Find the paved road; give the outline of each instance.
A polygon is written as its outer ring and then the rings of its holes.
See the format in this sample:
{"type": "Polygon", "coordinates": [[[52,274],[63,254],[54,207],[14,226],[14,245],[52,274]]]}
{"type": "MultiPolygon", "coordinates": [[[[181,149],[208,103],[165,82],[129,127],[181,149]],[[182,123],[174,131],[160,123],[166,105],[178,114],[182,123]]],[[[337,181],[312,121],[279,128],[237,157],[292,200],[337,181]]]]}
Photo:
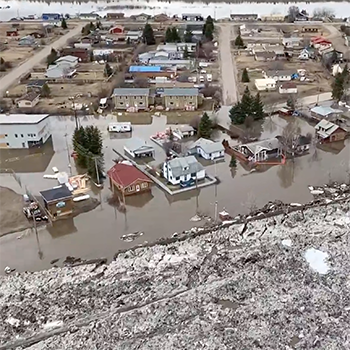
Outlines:
{"type": "Polygon", "coordinates": [[[66,44],[67,40],[80,33],[82,26],[78,26],[71,30],[66,34],[61,37],[49,46],[46,47],[39,51],[32,57],[23,63],[19,66],[15,68],[3,77],[0,80],[0,96],[3,96],[8,88],[19,80],[21,76],[31,71],[34,66],[38,64],[47,57],[51,50],[51,48],[58,49],[66,44]]]}

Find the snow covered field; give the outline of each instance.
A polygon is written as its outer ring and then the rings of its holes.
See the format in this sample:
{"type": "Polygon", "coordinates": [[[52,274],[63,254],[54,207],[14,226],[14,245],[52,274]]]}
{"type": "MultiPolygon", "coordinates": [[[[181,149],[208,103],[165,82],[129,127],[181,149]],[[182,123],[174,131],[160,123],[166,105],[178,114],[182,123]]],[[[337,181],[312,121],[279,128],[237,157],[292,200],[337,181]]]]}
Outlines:
{"type": "Polygon", "coordinates": [[[349,241],[350,229],[350,200],[342,203],[248,223],[242,235],[242,226],[237,225],[181,242],[122,253],[111,265],[56,268],[35,273],[22,273],[0,278],[0,349],[22,348],[37,349],[116,349],[120,350],[215,349],[317,349],[338,350],[350,348],[350,296],[349,292],[350,276],[349,241]]]}

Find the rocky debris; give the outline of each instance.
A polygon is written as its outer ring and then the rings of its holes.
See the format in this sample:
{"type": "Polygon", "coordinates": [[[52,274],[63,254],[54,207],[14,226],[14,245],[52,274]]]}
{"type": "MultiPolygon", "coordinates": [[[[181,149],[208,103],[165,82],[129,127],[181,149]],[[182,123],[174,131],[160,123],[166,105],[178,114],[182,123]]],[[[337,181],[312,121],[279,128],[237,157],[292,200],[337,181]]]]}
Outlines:
{"type": "MultiPolygon", "coordinates": [[[[290,212],[256,221],[236,224],[180,241],[132,250],[120,254],[108,265],[104,265],[55,268],[42,272],[16,274],[0,277],[0,349],[28,348],[32,350],[57,349],[118,349],[122,350],[205,349],[322,349],[337,350],[350,348],[349,326],[350,311],[348,243],[350,232],[346,222],[350,204],[348,200],[324,206],[290,212]],[[322,271],[315,264],[315,256],[321,253],[322,271]],[[340,220],[345,220],[344,225],[334,225],[340,220]]],[[[68,262],[75,264],[71,257],[68,262]]]]}

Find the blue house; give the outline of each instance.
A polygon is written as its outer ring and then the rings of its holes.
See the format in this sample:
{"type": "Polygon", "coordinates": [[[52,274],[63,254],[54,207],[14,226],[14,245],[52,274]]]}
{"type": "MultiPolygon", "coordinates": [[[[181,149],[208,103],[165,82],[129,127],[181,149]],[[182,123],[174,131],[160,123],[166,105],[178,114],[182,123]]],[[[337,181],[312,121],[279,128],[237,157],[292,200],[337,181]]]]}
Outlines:
{"type": "Polygon", "coordinates": [[[60,20],[62,17],[62,15],[58,13],[43,13],[42,16],[42,20],[60,20]]]}

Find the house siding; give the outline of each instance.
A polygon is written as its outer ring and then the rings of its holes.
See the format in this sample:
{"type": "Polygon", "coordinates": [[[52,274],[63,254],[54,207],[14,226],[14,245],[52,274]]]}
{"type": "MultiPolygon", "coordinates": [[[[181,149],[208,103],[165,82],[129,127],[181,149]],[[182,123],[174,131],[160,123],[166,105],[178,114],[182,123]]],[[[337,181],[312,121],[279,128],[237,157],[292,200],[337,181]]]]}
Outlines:
{"type": "Polygon", "coordinates": [[[205,178],[205,169],[201,170],[194,175],[190,174],[185,175],[181,175],[178,177],[174,177],[172,174],[172,170],[169,166],[169,170],[166,163],[164,163],[163,166],[163,174],[166,179],[173,185],[179,185],[181,181],[182,182],[185,182],[190,180],[191,179],[197,180],[201,180],[205,178]]]}
{"type": "Polygon", "coordinates": [[[135,105],[140,109],[144,109],[149,107],[149,97],[147,96],[114,96],[114,99],[115,109],[119,109],[124,110],[130,107],[135,107],[135,105]]]}
{"type": "Polygon", "coordinates": [[[174,109],[186,109],[186,107],[190,106],[197,110],[198,106],[198,96],[164,96],[164,104],[165,108],[174,109]]]}

